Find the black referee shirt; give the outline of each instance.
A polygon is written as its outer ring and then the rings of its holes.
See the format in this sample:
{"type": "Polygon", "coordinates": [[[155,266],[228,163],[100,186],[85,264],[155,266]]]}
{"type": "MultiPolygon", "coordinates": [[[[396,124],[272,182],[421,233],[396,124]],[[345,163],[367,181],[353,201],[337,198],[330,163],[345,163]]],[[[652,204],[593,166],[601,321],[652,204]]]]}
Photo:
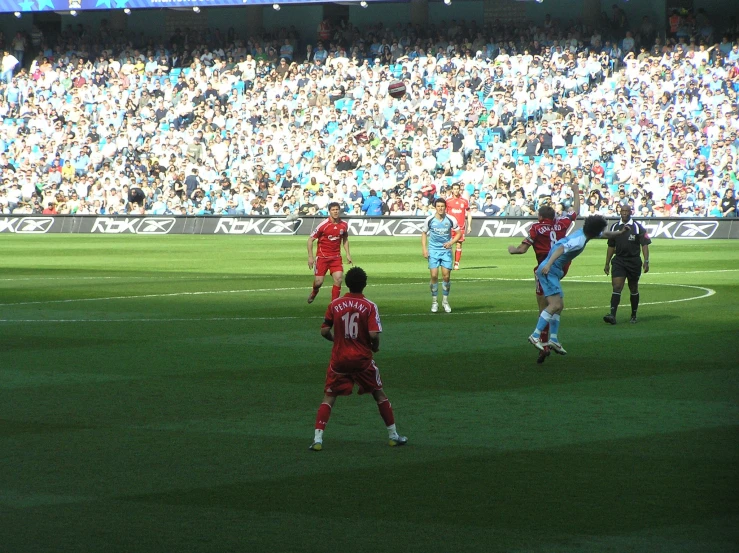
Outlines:
{"type": "Polygon", "coordinates": [[[621,220],[611,226],[610,231],[619,231],[625,226],[629,228],[629,232],[608,240],[608,246],[615,248],[615,256],[625,258],[640,258],[641,246],[651,244],[651,240],[648,235],[646,229],[636,221],[630,219],[625,223],[621,220]]]}

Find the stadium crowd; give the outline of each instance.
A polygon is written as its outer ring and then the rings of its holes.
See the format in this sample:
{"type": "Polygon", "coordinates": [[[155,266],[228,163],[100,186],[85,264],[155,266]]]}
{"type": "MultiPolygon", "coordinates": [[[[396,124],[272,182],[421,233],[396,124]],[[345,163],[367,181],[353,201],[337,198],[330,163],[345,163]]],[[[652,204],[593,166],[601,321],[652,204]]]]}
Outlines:
{"type": "Polygon", "coordinates": [[[564,25],[548,16],[542,25],[500,23],[483,28],[474,22],[452,21],[423,31],[408,24],[385,29],[380,23],[362,31],[348,24],[332,28],[324,21],[319,37],[298,37],[294,29],[283,28],[259,37],[240,38],[235,32],[179,30],[167,40],[136,39],[102,25],[99,29],[69,28],[51,45],[39,30],[0,42],[3,51],[0,93],[0,213],[234,215],[321,214],[330,201],[338,201],[347,215],[426,215],[433,197],[446,194],[451,183],[461,182],[474,216],[527,216],[549,201],[561,210],[572,204],[571,182],[580,185],[583,212],[617,216],[620,203],[631,203],[639,216],[736,217],[737,155],[739,151],[739,28],[734,21],[717,37],[705,14],[671,17],[667,40],[661,40],[650,20],[630,26],[616,5],[598,29],[564,25]],[[396,80],[405,82],[408,94],[398,100],[387,95],[388,84],[396,80]],[[129,201],[129,191],[141,189],[142,205],[129,201]]]}

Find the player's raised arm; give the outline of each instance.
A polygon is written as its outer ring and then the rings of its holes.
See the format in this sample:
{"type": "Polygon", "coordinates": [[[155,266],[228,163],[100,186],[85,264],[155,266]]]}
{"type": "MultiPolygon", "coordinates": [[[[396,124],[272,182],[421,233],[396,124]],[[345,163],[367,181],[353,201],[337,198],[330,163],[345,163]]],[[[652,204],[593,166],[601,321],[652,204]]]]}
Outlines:
{"type": "Polygon", "coordinates": [[[572,184],[573,197],[574,195],[572,209],[578,217],[580,214],[581,205],[580,196],[580,192],[578,184],[574,181],[572,184]]]}

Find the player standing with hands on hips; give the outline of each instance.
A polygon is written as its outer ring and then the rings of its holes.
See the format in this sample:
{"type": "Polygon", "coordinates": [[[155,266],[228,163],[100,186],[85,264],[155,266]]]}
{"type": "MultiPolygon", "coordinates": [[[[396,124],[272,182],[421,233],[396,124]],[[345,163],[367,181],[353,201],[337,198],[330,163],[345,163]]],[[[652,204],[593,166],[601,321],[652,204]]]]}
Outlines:
{"type": "Polygon", "coordinates": [[[447,206],[447,212],[456,220],[460,230],[460,237],[456,244],[456,250],[454,256],[454,261],[453,270],[459,270],[462,253],[462,245],[465,240],[465,233],[471,231],[472,225],[472,216],[468,200],[461,196],[461,187],[460,183],[454,183],[451,187],[452,196],[446,200],[447,206]]]}
{"type": "Polygon", "coordinates": [[[348,224],[340,219],[340,204],[332,201],[328,206],[329,217],[319,225],[311,234],[307,242],[308,256],[308,268],[314,271],[314,281],[312,289],[307,301],[308,305],[313,302],[323,283],[326,273],[330,272],[333,279],[332,300],[338,298],[340,295],[343,278],[343,267],[340,247],[343,244],[347,262],[351,266],[352,262],[348,239],[348,224]],[[318,239],[318,245],[315,258],[313,252],[313,243],[318,239]]]}
{"type": "Polygon", "coordinates": [[[451,313],[451,308],[448,302],[448,298],[450,291],[450,278],[452,267],[452,247],[457,243],[461,236],[457,221],[446,213],[446,201],[440,197],[434,201],[435,213],[427,218],[423,224],[423,229],[421,237],[423,257],[427,259],[430,272],[430,286],[432,297],[431,312],[436,313],[438,309],[438,275],[440,267],[442,274],[442,305],[446,313],[451,313]]]}
{"type": "Polygon", "coordinates": [[[637,323],[637,312],[640,298],[638,286],[643,266],[644,273],[649,273],[649,246],[651,242],[646,230],[642,225],[631,219],[632,212],[630,205],[622,205],[620,211],[621,219],[611,227],[611,231],[626,229],[625,233],[615,238],[609,239],[604,272],[612,277],[612,293],[610,305],[610,313],[603,317],[604,321],[612,325],[616,324],[616,315],[624,285],[627,280],[630,291],[631,315],[630,323],[637,323]],[[640,253],[644,254],[644,261],[641,260],[640,253]]]}
{"type": "Polygon", "coordinates": [[[323,401],[319,407],[316,419],[314,439],[309,449],[315,451],[322,451],[323,434],[337,396],[351,394],[355,383],[359,394],[371,393],[377,403],[379,411],[388,431],[388,444],[392,447],[405,445],[408,441],[406,437],[399,435],[396,429],[392,407],[384,391],[378,368],[374,363],[373,354],[379,351],[380,339],[382,327],[377,306],[363,295],[367,282],[367,275],[360,267],[354,267],[346,273],[346,283],[350,291],[342,297],[334,300],[328,306],[321,329],[322,336],[333,343],[331,358],[326,376],[323,401]]]}

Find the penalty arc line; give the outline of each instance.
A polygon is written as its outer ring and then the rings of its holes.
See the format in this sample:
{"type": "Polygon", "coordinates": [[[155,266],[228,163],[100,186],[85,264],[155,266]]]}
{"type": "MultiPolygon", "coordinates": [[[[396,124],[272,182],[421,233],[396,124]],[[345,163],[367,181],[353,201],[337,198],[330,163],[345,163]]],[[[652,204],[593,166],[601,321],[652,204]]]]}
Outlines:
{"type": "MultiPolygon", "coordinates": [[[[317,318],[311,317],[283,316],[285,317],[209,317],[187,318],[159,318],[95,319],[0,319],[0,323],[95,323],[104,322],[113,323],[150,322],[198,322],[280,320],[294,320],[298,319],[309,320],[317,318]]],[[[677,303],[697,300],[707,298],[716,294],[716,291],[710,288],[692,285],[651,283],[652,285],[688,288],[704,291],[702,295],[684,298],[651,302],[642,302],[642,305],[655,305],[677,303]]],[[[517,310],[459,311],[451,313],[455,315],[513,314],[534,313],[538,311],[531,309],[517,310]]],[[[431,315],[425,311],[423,313],[404,313],[384,315],[385,318],[431,315]]],[[[601,306],[582,306],[568,308],[568,310],[581,310],[604,309],[608,307],[601,306]]],[[[567,282],[586,283],[593,283],[593,281],[571,279],[567,282]]],[[[528,281],[532,279],[519,279],[528,281]]],[[[271,289],[276,291],[281,289],[271,289]]]]}

